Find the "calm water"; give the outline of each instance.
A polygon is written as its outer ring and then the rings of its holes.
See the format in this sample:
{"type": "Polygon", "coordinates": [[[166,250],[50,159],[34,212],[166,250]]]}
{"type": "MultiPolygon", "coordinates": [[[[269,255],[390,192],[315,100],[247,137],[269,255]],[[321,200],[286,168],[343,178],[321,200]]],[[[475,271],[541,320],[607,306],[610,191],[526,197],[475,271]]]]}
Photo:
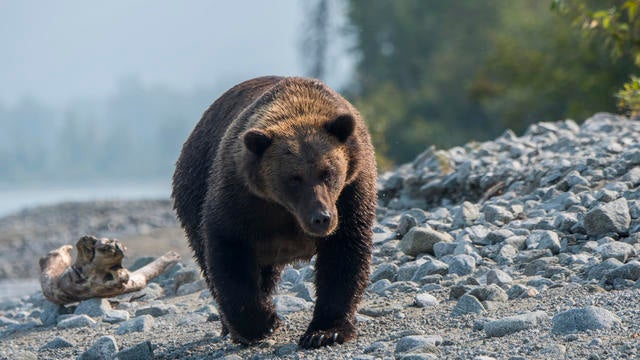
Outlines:
{"type": "MultiPolygon", "coordinates": [[[[170,182],[156,182],[115,184],[84,185],[74,186],[39,186],[11,188],[7,187],[0,187],[0,217],[34,206],[47,205],[63,202],[72,201],[144,199],[168,199],[170,195],[170,182]]],[[[27,295],[39,290],[39,283],[37,279],[17,279],[15,280],[0,280],[0,300],[27,295]]]]}
{"type": "Polygon", "coordinates": [[[106,200],[145,199],[168,199],[170,195],[170,181],[156,181],[158,182],[113,184],[86,185],[70,186],[49,186],[13,187],[0,187],[0,217],[19,211],[26,208],[41,205],[48,205],[61,202],[74,201],[106,200]]]}

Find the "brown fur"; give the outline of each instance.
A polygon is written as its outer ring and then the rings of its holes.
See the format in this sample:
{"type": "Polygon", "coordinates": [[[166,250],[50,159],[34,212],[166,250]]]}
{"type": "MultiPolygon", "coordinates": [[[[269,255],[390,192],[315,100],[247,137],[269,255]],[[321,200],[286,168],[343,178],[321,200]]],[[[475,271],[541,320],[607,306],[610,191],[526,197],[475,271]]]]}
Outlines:
{"type": "Polygon", "coordinates": [[[312,322],[300,341],[302,347],[316,347],[352,339],[356,335],[354,317],[357,305],[367,283],[376,200],[376,171],[373,150],[367,130],[357,111],[345,99],[316,79],[265,77],[241,83],[220,97],[205,113],[184,146],[174,174],[174,191],[175,207],[213,294],[220,306],[223,322],[234,340],[250,344],[269,335],[279,325],[271,296],[283,265],[298,260],[305,260],[316,254],[316,276],[317,300],[312,322]]]}

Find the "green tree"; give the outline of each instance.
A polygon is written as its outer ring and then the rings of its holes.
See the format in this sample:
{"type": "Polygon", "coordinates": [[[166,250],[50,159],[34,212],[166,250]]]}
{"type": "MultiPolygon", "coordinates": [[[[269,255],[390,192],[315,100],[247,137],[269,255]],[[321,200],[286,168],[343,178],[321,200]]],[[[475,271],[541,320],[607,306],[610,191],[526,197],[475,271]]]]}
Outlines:
{"type": "MultiPolygon", "coordinates": [[[[591,40],[598,39],[600,43],[604,43],[612,58],[626,65],[632,62],[635,66],[635,73],[640,65],[640,20],[638,16],[638,11],[640,7],[640,0],[611,0],[607,1],[569,0],[552,0],[552,7],[565,15],[573,18],[573,24],[581,30],[583,35],[591,40]]],[[[640,81],[637,77],[632,75],[630,80],[616,94],[620,108],[634,115],[640,114],[640,81]]]]}

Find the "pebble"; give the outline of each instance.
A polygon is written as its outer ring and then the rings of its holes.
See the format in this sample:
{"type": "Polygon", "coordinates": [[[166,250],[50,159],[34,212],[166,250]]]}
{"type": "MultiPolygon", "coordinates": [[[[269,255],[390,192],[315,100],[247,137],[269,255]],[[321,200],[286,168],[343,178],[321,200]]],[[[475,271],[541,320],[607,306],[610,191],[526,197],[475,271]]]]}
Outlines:
{"type": "Polygon", "coordinates": [[[435,347],[442,343],[442,337],[438,335],[413,335],[409,336],[406,336],[398,340],[396,344],[395,353],[397,354],[409,352],[419,353],[420,352],[434,352],[435,347]]]}
{"type": "Polygon", "coordinates": [[[164,304],[160,303],[161,304],[147,306],[137,309],[135,313],[135,317],[146,315],[150,315],[154,317],[160,317],[169,314],[174,314],[178,312],[177,306],[173,305],[164,304]]]}
{"type": "Polygon", "coordinates": [[[457,303],[453,309],[452,308],[451,316],[455,317],[460,316],[471,313],[476,314],[480,314],[485,311],[485,309],[481,302],[475,297],[470,295],[465,294],[460,297],[457,303]]]}
{"type": "Polygon", "coordinates": [[[83,327],[95,325],[97,322],[87,315],[71,315],[57,322],[57,327],[64,329],[83,327]]]}
{"type": "Polygon", "coordinates": [[[87,315],[91,317],[102,317],[108,311],[113,309],[107,299],[99,298],[91,298],[93,299],[84,300],[79,303],[74,312],[74,314],[79,315],[83,314],[87,315]]]}
{"type": "Polygon", "coordinates": [[[115,357],[119,360],[150,360],[154,358],[153,347],[150,341],[145,341],[138,344],[128,348],[122,350],[116,353],[115,357]]]}
{"type": "Polygon", "coordinates": [[[454,274],[462,276],[471,274],[475,271],[476,263],[475,258],[469,255],[464,254],[460,254],[452,257],[448,263],[449,268],[448,270],[450,274],[454,274]]]}
{"type": "Polygon", "coordinates": [[[603,308],[592,306],[572,309],[556,314],[553,318],[553,327],[552,332],[556,334],[565,334],[590,330],[609,329],[621,323],[620,319],[610,311],[603,308]]]}
{"type": "Polygon", "coordinates": [[[52,340],[48,342],[39,349],[39,351],[41,351],[49,349],[57,349],[71,347],[75,347],[76,345],[62,337],[58,336],[52,340]]]}
{"type": "Polygon", "coordinates": [[[302,311],[311,308],[312,304],[300,298],[288,295],[278,295],[274,297],[274,302],[277,312],[281,314],[285,314],[302,311]]]}
{"type": "Polygon", "coordinates": [[[127,321],[123,322],[116,330],[116,334],[121,335],[129,333],[138,332],[144,332],[149,331],[152,329],[154,322],[153,316],[147,314],[139,316],[127,321]]]}
{"type": "Polygon", "coordinates": [[[205,279],[201,279],[190,283],[187,283],[182,285],[177,288],[176,294],[180,296],[186,295],[198,292],[203,290],[207,288],[207,285],[205,279]]]}
{"type": "Polygon", "coordinates": [[[423,308],[426,307],[430,307],[438,305],[439,301],[432,295],[427,293],[420,293],[415,296],[414,300],[414,304],[419,307],[423,308]]]}
{"type": "Polygon", "coordinates": [[[492,269],[487,272],[486,277],[486,281],[488,285],[492,284],[496,284],[504,289],[508,288],[512,285],[513,281],[512,277],[504,271],[497,269],[492,269]]]}
{"type": "Polygon", "coordinates": [[[476,221],[480,216],[480,212],[477,206],[471,202],[465,201],[454,211],[453,217],[452,228],[458,228],[473,225],[474,221],[476,221]]]}
{"type": "Polygon", "coordinates": [[[583,221],[587,234],[594,236],[615,232],[616,233],[626,233],[629,227],[631,219],[630,217],[628,204],[626,198],[620,198],[620,199],[604,204],[597,206],[586,213],[583,221]]]}
{"type": "Polygon", "coordinates": [[[123,322],[129,320],[130,318],[129,312],[125,310],[109,310],[107,311],[106,311],[102,318],[103,323],[104,322],[113,324],[123,322]]]}
{"type": "Polygon", "coordinates": [[[43,310],[41,313],[40,318],[44,326],[49,326],[57,324],[57,319],[59,315],[66,313],[64,305],[55,304],[49,301],[45,301],[43,305],[43,310]]]}
{"type": "Polygon", "coordinates": [[[630,258],[635,256],[636,254],[635,248],[631,245],[620,241],[615,241],[603,244],[595,248],[595,252],[601,255],[603,259],[607,259],[612,258],[616,259],[624,263],[630,258]]]}
{"type": "Polygon", "coordinates": [[[275,350],[275,355],[280,357],[288,355],[295,353],[298,349],[298,345],[294,343],[290,343],[277,347],[275,350]]]}
{"type": "Polygon", "coordinates": [[[118,346],[114,337],[112,336],[104,336],[96,340],[94,344],[87,350],[81,354],[78,358],[78,360],[93,360],[112,359],[118,351],[118,346]]]}
{"type": "Polygon", "coordinates": [[[416,256],[422,253],[434,254],[433,245],[439,242],[453,242],[453,238],[447,233],[441,232],[425,227],[413,227],[402,239],[398,245],[399,249],[406,254],[412,256],[416,256]]]}
{"type": "Polygon", "coordinates": [[[549,319],[549,317],[544,311],[538,311],[511,316],[488,322],[484,324],[484,331],[488,337],[500,337],[524,330],[533,328],[538,326],[543,322],[549,319]]]}

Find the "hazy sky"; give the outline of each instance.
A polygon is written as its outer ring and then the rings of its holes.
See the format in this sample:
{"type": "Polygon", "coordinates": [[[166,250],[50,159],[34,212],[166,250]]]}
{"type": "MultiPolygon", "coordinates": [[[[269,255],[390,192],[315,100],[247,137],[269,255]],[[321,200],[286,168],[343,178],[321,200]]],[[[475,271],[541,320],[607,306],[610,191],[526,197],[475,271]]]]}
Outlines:
{"type": "Polygon", "coordinates": [[[38,1],[34,0],[1,0],[0,8],[0,104],[10,105],[29,95],[50,105],[62,106],[77,98],[100,98],[114,90],[116,83],[124,78],[134,76],[151,85],[163,85],[180,89],[190,89],[196,86],[212,86],[218,82],[229,83],[260,75],[274,74],[285,75],[303,75],[300,45],[305,22],[302,2],[294,0],[235,1],[191,0],[187,1],[129,0],[92,1],[78,0],[38,1]]]}

